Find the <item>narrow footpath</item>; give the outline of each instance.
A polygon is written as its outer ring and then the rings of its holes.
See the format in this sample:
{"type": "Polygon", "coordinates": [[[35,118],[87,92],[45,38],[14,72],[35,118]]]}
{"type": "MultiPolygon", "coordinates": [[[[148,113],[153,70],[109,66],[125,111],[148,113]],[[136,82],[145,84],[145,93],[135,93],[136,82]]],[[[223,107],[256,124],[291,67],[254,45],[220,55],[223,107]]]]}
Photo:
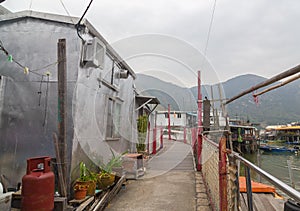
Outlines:
{"type": "Polygon", "coordinates": [[[165,140],[163,149],[146,163],[146,172],[144,176],[136,180],[128,180],[124,189],[122,189],[108,206],[105,210],[112,211],[136,211],[134,210],[142,211],[173,210],[177,211],[211,210],[208,201],[201,174],[197,172],[195,172],[192,154],[190,146],[181,142],[165,140]]]}

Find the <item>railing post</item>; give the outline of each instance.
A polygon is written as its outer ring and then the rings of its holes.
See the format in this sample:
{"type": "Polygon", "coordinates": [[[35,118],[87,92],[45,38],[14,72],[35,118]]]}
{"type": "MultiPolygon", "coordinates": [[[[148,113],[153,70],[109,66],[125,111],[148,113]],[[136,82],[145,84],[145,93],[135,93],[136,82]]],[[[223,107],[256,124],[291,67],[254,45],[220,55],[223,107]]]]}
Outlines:
{"type": "Polygon", "coordinates": [[[146,127],[148,127],[147,132],[148,136],[147,137],[147,147],[148,155],[150,155],[150,132],[151,134],[150,127],[150,122],[148,122],[148,126],[146,127]]]}
{"type": "Polygon", "coordinates": [[[197,169],[198,171],[202,171],[202,163],[201,159],[202,151],[202,140],[203,142],[202,138],[202,134],[200,133],[198,133],[197,152],[197,169]]]}
{"type": "Polygon", "coordinates": [[[153,146],[152,154],[156,154],[156,130],[157,132],[156,128],[153,128],[153,142],[152,146],[153,146]]]}
{"type": "Polygon", "coordinates": [[[250,172],[250,168],[247,166],[245,166],[246,183],[247,191],[247,199],[248,207],[248,211],[253,211],[253,205],[252,192],[251,177],[250,172]]]}
{"type": "Polygon", "coordinates": [[[171,140],[171,129],[170,114],[170,104],[168,104],[168,139],[171,140]]]}
{"type": "Polygon", "coordinates": [[[227,138],[223,137],[220,139],[219,146],[219,185],[220,203],[220,210],[223,211],[227,211],[227,176],[226,157],[226,139],[227,138]]]}

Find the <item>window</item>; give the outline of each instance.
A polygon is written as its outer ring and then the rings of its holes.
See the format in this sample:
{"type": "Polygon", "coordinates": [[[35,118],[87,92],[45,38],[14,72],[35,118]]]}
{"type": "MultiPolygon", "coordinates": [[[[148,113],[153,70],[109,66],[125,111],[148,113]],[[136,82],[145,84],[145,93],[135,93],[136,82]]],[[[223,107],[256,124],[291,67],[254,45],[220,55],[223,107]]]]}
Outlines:
{"type": "Polygon", "coordinates": [[[177,116],[177,118],[181,118],[181,113],[178,113],[177,116]]]}
{"type": "Polygon", "coordinates": [[[107,139],[114,138],[120,138],[121,117],[121,102],[119,102],[112,98],[109,98],[107,104],[108,102],[107,111],[107,120],[106,137],[107,139]]]}
{"type": "Polygon", "coordinates": [[[165,113],[165,118],[169,118],[169,117],[168,113],[165,113]]]}

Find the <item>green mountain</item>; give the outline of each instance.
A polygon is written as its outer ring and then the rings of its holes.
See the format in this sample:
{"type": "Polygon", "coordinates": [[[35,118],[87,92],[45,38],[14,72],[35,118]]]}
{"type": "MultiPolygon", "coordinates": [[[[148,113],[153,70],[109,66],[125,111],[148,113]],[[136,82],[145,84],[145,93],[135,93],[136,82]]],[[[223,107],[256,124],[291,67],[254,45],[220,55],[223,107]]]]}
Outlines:
{"type": "MultiPolygon", "coordinates": [[[[254,122],[260,123],[264,126],[270,124],[281,124],[300,121],[300,95],[300,81],[297,80],[289,84],[264,94],[258,97],[258,104],[256,104],[252,95],[250,94],[244,96],[227,105],[227,110],[230,117],[234,118],[237,116],[240,118],[254,122]]],[[[156,96],[161,102],[162,109],[166,109],[168,104],[170,104],[172,110],[195,111],[197,110],[197,87],[188,88],[184,88],[168,82],[166,82],[154,77],[146,75],[138,74],[136,82],[137,89],[143,93],[141,94],[156,96]]],[[[261,82],[266,80],[266,78],[250,74],[235,77],[225,82],[221,83],[221,88],[222,98],[228,99],[261,82]]],[[[220,99],[219,90],[218,85],[204,85],[201,87],[203,99],[206,95],[211,100],[211,88],[213,91],[213,95],[214,99],[220,99]]],[[[215,102],[214,104],[215,108],[219,108],[221,103],[215,102]]],[[[257,91],[265,90],[263,88],[257,91]]]]}

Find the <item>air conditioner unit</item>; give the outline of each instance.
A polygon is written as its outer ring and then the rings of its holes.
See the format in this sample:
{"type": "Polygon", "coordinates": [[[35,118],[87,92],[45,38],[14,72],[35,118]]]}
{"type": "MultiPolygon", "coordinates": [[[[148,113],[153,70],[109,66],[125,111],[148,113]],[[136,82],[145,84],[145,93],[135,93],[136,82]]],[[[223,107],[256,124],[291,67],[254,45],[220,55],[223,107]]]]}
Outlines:
{"type": "Polygon", "coordinates": [[[104,68],[105,60],[106,49],[105,44],[96,37],[92,38],[94,39],[89,40],[84,44],[83,53],[82,63],[84,67],[98,67],[102,69],[104,68]]]}

